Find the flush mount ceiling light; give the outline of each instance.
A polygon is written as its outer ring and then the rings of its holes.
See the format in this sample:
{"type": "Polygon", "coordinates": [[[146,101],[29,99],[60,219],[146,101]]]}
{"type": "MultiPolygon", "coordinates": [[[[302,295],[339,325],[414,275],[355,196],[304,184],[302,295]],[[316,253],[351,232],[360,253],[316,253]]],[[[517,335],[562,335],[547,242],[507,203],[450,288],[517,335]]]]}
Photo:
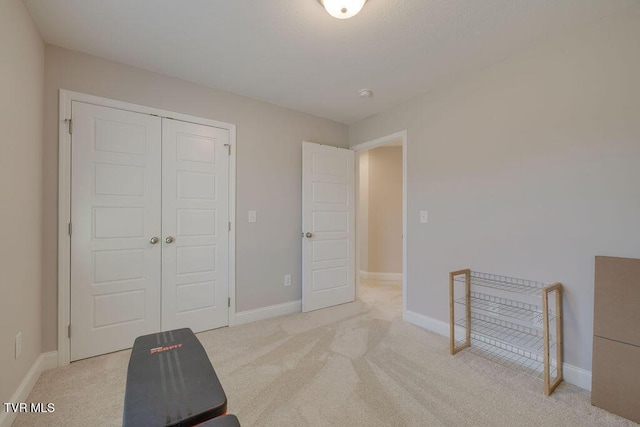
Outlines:
{"type": "Polygon", "coordinates": [[[372,90],[365,88],[359,90],[359,96],[362,98],[370,98],[374,95],[373,94],[372,90]]]}
{"type": "Polygon", "coordinates": [[[341,19],[345,19],[350,18],[359,13],[362,8],[367,0],[318,0],[324,7],[329,14],[336,18],[341,19]]]}

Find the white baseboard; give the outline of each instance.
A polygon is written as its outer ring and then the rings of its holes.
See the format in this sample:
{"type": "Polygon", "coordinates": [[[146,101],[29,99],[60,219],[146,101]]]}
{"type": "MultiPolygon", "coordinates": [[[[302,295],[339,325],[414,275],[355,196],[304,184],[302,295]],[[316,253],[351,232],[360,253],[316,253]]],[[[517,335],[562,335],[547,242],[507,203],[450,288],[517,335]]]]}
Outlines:
{"type": "Polygon", "coordinates": [[[42,362],[42,372],[52,369],[57,368],[58,366],[58,352],[56,351],[51,351],[46,353],[42,353],[40,357],[42,357],[43,361],[42,362]]]}
{"type": "Polygon", "coordinates": [[[247,311],[237,312],[235,316],[235,325],[243,324],[289,314],[297,313],[301,312],[302,306],[302,300],[297,300],[295,301],[269,306],[247,311]]]}
{"type": "Polygon", "coordinates": [[[576,386],[582,388],[586,390],[591,391],[592,379],[592,372],[586,370],[563,362],[563,379],[567,382],[576,386]]]}
{"type": "MultiPolygon", "coordinates": [[[[58,358],[57,351],[50,351],[52,352],[43,353],[39,356],[25,376],[15,392],[8,402],[15,403],[26,402],[28,397],[40,376],[42,372],[54,368],[58,366],[58,358]]],[[[4,407],[0,408],[0,427],[10,427],[17,416],[17,413],[5,412],[4,407]]]]}
{"type": "Polygon", "coordinates": [[[370,280],[389,281],[403,281],[403,273],[393,273],[373,272],[361,271],[359,273],[361,278],[370,280]]]}
{"type": "Polygon", "coordinates": [[[408,310],[406,310],[404,316],[404,320],[408,322],[428,330],[444,336],[449,337],[450,326],[448,322],[443,322],[434,318],[430,317],[408,310]]]}
{"type": "MultiPolygon", "coordinates": [[[[450,330],[449,323],[438,320],[412,311],[407,310],[404,316],[404,320],[415,325],[449,338],[450,330]]],[[[566,382],[589,391],[591,391],[591,387],[592,373],[584,369],[565,363],[563,365],[563,378],[566,382]]]]}

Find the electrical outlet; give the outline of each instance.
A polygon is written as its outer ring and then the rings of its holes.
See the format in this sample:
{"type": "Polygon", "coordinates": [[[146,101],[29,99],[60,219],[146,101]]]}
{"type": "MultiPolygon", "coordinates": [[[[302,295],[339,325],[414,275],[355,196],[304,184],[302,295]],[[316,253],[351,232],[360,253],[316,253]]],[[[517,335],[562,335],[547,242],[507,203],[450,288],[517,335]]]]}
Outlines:
{"type": "Polygon", "coordinates": [[[18,332],[15,337],[15,356],[16,360],[21,354],[22,350],[22,333],[18,332]]]}
{"type": "Polygon", "coordinates": [[[286,274],[284,280],[284,286],[286,286],[287,287],[292,285],[292,278],[291,274],[286,274]]]}
{"type": "Polygon", "coordinates": [[[425,210],[421,211],[420,212],[420,223],[427,223],[428,221],[428,211],[423,211],[425,210]]]}
{"type": "Polygon", "coordinates": [[[248,222],[251,223],[255,223],[257,220],[257,216],[256,211],[248,211],[248,222]]]}

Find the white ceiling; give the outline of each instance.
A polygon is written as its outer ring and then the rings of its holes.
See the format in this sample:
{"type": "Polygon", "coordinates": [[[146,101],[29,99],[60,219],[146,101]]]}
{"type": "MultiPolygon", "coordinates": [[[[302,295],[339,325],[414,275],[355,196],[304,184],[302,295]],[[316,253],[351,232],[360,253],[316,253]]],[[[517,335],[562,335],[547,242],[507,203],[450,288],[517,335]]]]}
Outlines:
{"type": "Polygon", "coordinates": [[[541,38],[603,17],[639,0],[369,0],[359,15],[347,20],[339,20],[328,15],[316,0],[24,0],[46,42],[149,70],[350,124],[399,104],[413,97],[499,61],[541,38]],[[362,87],[374,90],[374,98],[360,99],[357,93],[362,87]]]}

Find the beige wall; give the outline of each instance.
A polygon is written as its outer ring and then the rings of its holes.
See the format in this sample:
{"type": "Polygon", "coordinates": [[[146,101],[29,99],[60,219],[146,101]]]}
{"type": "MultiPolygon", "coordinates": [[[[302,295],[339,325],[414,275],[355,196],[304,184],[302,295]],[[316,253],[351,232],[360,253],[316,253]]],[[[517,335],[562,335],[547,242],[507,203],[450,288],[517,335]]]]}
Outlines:
{"type": "Polygon", "coordinates": [[[402,273],[402,147],[392,146],[394,147],[379,147],[368,151],[369,155],[368,168],[369,179],[368,206],[368,271],[378,273],[402,273]]]}
{"type": "Polygon", "coordinates": [[[243,311],[301,299],[301,241],[301,142],[304,140],[347,147],[348,131],[345,125],[258,101],[216,90],[61,48],[48,45],[46,51],[45,89],[44,236],[44,267],[43,346],[46,351],[57,348],[56,322],[57,316],[57,252],[56,247],[58,150],[58,89],[65,89],[236,124],[237,128],[237,259],[237,311],[243,311]],[[247,210],[257,210],[257,222],[248,224],[247,210]],[[293,287],[284,287],[284,274],[293,274],[293,287]]]}
{"type": "Polygon", "coordinates": [[[350,126],[351,146],[405,129],[408,133],[408,245],[407,298],[408,310],[446,322],[448,318],[447,272],[468,267],[476,270],[543,281],[562,281],[566,287],[564,310],[566,363],[591,371],[594,258],[595,254],[640,258],[638,224],[640,212],[640,6],[633,7],[567,34],[553,37],[520,54],[449,87],[415,99],[392,110],[350,126]],[[423,209],[429,210],[429,224],[419,224],[419,213],[423,209]]]}
{"type": "Polygon", "coordinates": [[[358,270],[364,272],[368,272],[368,258],[369,254],[368,245],[369,245],[368,232],[369,198],[369,151],[357,152],[358,170],[358,210],[357,214],[358,234],[358,247],[359,263],[358,270]]]}
{"type": "Polygon", "coordinates": [[[2,133],[0,148],[0,220],[3,243],[0,247],[0,354],[0,402],[8,402],[22,380],[41,352],[41,271],[42,125],[44,58],[44,45],[37,30],[23,4],[18,0],[3,0],[0,4],[0,126],[2,133]],[[22,355],[16,360],[14,356],[15,334],[22,332],[22,355]]]}

